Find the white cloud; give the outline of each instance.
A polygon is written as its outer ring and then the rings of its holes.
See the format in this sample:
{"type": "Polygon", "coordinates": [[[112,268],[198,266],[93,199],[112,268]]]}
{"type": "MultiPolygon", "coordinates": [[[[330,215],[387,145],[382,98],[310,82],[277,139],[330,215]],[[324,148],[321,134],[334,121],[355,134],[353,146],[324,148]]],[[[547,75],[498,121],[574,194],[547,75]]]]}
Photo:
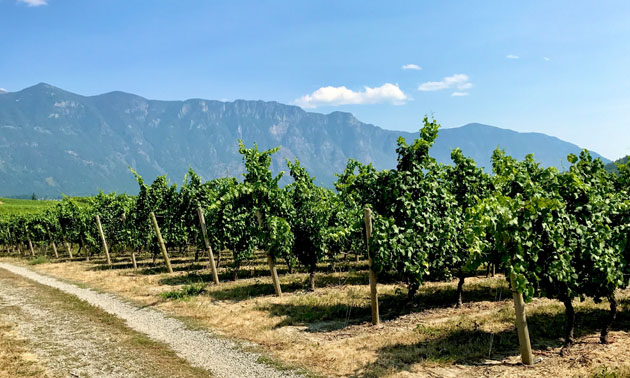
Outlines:
{"type": "Polygon", "coordinates": [[[456,85],[458,86],[456,87],[461,90],[464,90],[472,88],[472,83],[468,82],[467,82],[456,85]]]}
{"type": "Polygon", "coordinates": [[[404,70],[420,70],[422,69],[419,65],[413,64],[407,64],[400,67],[404,70]]]}
{"type": "Polygon", "coordinates": [[[547,57],[543,57],[543,60],[548,61],[552,60],[551,59],[547,57]]]}
{"type": "Polygon", "coordinates": [[[431,81],[421,84],[418,88],[419,91],[434,91],[447,89],[452,88],[456,88],[460,90],[464,90],[469,89],[473,86],[469,81],[468,75],[464,74],[456,74],[444,78],[440,81],[431,81]]]}
{"type": "Polygon", "coordinates": [[[330,106],[335,106],[349,104],[373,104],[377,103],[390,102],[396,105],[403,105],[408,98],[406,94],[399,88],[397,84],[386,83],[379,87],[372,88],[365,86],[363,91],[354,91],[344,86],[337,87],[329,86],[319,88],[311,94],[305,95],[294,101],[294,103],[304,108],[314,108],[325,105],[330,106]]]}
{"type": "Polygon", "coordinates": [[[521,58],[517,55],[511,54],[506,55],[506,58],[509,59],[517,59],[521,58]]]}
{"type": "Polygon", "coordinates": [[[16,0],[20,3],[23,3],[30,7],[36,7],[46,5],[48,4],[47,0],[16,0]]]}
{"type": "Polygon", "coordinates": [[[453,92],[451,95],[451,96],[458,97],[464,96],[468,96],[470,94],[467,92],[453,92]]]}

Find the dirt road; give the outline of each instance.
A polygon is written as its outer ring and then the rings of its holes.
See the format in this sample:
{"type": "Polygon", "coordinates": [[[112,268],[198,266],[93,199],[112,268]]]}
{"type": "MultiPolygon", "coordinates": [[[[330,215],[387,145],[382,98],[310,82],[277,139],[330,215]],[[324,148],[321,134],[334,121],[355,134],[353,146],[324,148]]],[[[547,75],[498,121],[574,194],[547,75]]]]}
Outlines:
{"type": "MultiPolygon", "coordinates": [[[[102,294],[57,280],[11,264],[0,263],[0,326],[0,357],[7,352],[2,350],[3,338],[18,339],[23,346],[19,355],[9,357],[26,359],[38,368],[41,376],[112,377],[167,377],[215,376],[220,377],[285,377],[293,375],[287,372],[281,372],[261,363],[258,354],[242,351],[240,347],[231,341],[219,338],[207,332],[189,329],[180,321],[166,316],[160,312],[149,308],[140,308],[122,301],[109,294],[102,294]]],[[[0,367],[0,374],[13,375],[0,367]]]]}

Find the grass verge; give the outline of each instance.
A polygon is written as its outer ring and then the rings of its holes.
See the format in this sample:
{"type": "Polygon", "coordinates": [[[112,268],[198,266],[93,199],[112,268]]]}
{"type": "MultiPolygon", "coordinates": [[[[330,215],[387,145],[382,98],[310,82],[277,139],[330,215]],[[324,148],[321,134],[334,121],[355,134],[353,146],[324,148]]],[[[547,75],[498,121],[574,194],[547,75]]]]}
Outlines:
{"type": "Polygon", "coordinates": [[[598,367],[591,376],[591,378],[630,378],[630,365],[627,366],[612,367],[604,366],[598,367]]]}
{"type": "Polygon", "coordinates": [[[37,360],[33,354],[28,353],[28,347],[25,342],[17,338],[13,325],[4,321],[0,317],[0,377],[48,377],[44,369],[37,360]]]}
{"type": "Polygon", "coordinates": [[[206,284],[200,282],[198,283],[191,283],[183,287],[179,290],[160,293],[160,296],[165,299],[180,300],[189,300],[193,297],[200,295],[205,291],[206,284]]]}
{"type": "MultiPolygon", "coordinates": [[[[106,358],[114,358],[114,363],[120,359],[133,358],[136,365],[140,366],[145,376],[158,377],[211,377],[210,373],[203,369],[191,366],[166,345],[151,339],[145,335],[129,328],[123,320],[60,290],[36,283],[0,269],[2,279],[10,279],[11,285],[24,287],[36,302],[58,316],[66,317],[97,335],[102,333],[110,342],[115,343],[116,349],[120,351],[115,356],[106,358]]],[[[10,368],[8,376],[17,376],[20,371],[19,366],[10,368]]],[[[0,351],[3,350],[3,342],[0,346],[0,351]]],[[[59,319],[50,319],[51,323],[59,319]]]]}
{"type": "Polygon", "coordinates": [[[31,259],[28,261],[28,265],[35,265],[44,264],[49,262],[49,259],[45,256],[38,256],[38,257],[31,259]]]}

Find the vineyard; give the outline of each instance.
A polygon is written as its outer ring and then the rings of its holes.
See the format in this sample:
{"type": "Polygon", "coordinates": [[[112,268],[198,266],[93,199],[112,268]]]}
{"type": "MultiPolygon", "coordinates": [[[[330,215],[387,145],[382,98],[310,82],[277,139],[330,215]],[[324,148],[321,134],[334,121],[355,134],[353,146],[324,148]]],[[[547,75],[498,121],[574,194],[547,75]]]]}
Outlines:
{"type": "Polygon", "coordinates": [[[587,301],[606,303],[608,314],[587,327],[599,329],[600,343],[611,343],[609,335],[622,304],[617,294],[630,286],[630,165],[619,165],[617,173],[608,173],[601,160],[592,158],[587,151],[567,157],[569,167],[564,171],[539,166],[531,155],[520,162],[497,149],[492,156],[493,174],[487,174],[458,149],[451,152],[452,165],[440,165],[428,154],[438,135],[439,125],[426,117],[418,139],[411,143],[399,138],[396,168],[380,171],[352,159],[338,176],[334,190],[317,186],[299,161],[286,161],[291,183],[283,187],[278,184],[283,174],[274,176],[269,166],[277,148],[260,152],[256,145],[249,147],[240,142],[239,148],[245,168],[244,178],[226,177],[204,182],[191,168],[180,187],[161,175],[149,184],[133,170],[139,186],[138,196],[102,193],[90,198],[67,198],[34,211],[0,212],[0,251],[3,256],[22,257],[35,263],[52,259],[68,262],[96,261],[100,270],[128,269],[139,276],[157,272],[166,276],[208,270],[202,281],[169,294],[173,298],[198,294],[209,284],[217,288],[244,278],[270,276],[272,282],[259,290],[261,295],[296,291],[294,279],[289,282],[282,275],[305,274],[304,290],[312,292],[331,285],[331,272],[345,282],[354,279],[369,285],[369,318],[373,325],[396,318],[393,314],[413,312],[421,298],[443,282],[456,281],[455,295],[440,304],[464,311],[467,300],[467,286],[484,276],[495,276],[493,285],[507,285],[511,292],[522,363],[535,364],[526,317],[527,303],[539,297],[564,305],[563,345],[569,347],[577,334],[576,303],[587,301]],[[403,300],[395,301],[379,299],[379,286],[405,286],[403,300]]]}

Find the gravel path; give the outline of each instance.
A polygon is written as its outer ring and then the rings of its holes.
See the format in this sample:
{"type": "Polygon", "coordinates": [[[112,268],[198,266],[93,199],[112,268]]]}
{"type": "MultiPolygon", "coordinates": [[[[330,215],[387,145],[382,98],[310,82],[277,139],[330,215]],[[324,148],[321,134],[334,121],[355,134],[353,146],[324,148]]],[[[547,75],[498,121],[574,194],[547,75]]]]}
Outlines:
{"type": "Polygon", "coordinates": [[[0,263],[0,268],[47,286],[59,289],[126,321],[128,327],[144,334],[156,341],[166,344],[181,357],[193,365],[207,370],[217,377],[291,377],[296,376],[289,372],[276,370],[266,365],[257,362],[259,355],[241,350],[236,343],[214,336],[208,332],[188,329],[181,321],[168,317],[156,310],[147,308],[139,308],[124,302],[111,295],[99,293],[57,280],[34,272],[28,269],[7,263],[0,263]]]}
{"type": "Polygon", "coordinates": [[[15,325],[18,335],[28,341],[30,349],[45,367],[50,376],[122,378],[127,377],[146,377],[145,367],[135,359],[129,357],[131,352],[119,344],[117,338],[109,333],[107,327],[87,321],[79,316],[70,316],[47,298],[41,298],[32,282],[19,277],[22,282],[10,277],[0,274],[0,319],[15,325]]]}

